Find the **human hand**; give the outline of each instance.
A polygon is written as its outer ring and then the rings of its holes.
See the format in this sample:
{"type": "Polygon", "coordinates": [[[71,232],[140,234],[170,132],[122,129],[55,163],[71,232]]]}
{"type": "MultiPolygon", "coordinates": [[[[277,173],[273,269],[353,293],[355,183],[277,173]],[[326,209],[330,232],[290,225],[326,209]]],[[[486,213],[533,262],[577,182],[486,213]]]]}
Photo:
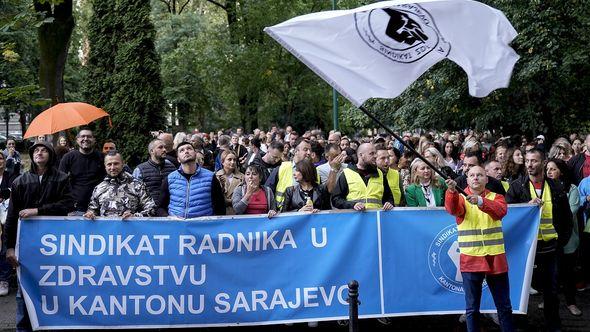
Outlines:
{"type": "Polygon", "coordinates": [[[85,218],[87,218],[93,220],[97,217],[96,216],[93,211],[88,211],[82,216],[85,218]]]}
{"type": "Polygon", "coordinates": [[[364,211],[365,209],[365,204],[359,202],[354,205],[353,209],[357,211],[364,211]]]}
{"type": "Polygon", "coordinates": [[[297,211],[302,212],[313,212],[313,205],[306,205],[308,204],[305,205],[301,208],[297,211]]]}
{"type": "Polygon", "coordinates": [[[455,180],[448,178],[450,179],[446,179],[445,182],[447,186],[449,191],[454,193],[457,192],[456,187],[457,184],[455,180]]]}
{"type": "Polygon", "coordinates": [[[341,168],[341,164],[343,163],[347,156],[345,151],[342,151],[341,153],[329,162],[331,169],[338,170],[341,168]]]}
{"type": "Polygon", "coordinates": [[[19,263],[15,253],[15,249],[13,248],[8,248],[6,252],[6,258],[10,265],[15,268],[19,266],[19,263]]]}
{"type": "Polygon", "coordinates": [[[534,204],[540,206],[544,205],[543,204],[543,201],[539,198],[533,198],[532,200],[527,203],[532,204],[534,204]]]}
{"type": "Polygon", "coordinates": [[[124,220],[128,218],[133,216],[134,214],[130,211],[129,210],[125,211],[122,215],[122,219],[124,220]]]}
{"type": "Polygon", "coordinates": [[[386,202],[383,206],[383,210],[385,211],[389,211],[393,209],[394,208],[393,204],[389,203],[391,202],[386,202]]]}
{"type": "Polygon", "coordinates": [[[472,204],[477,204],[478,202],[478,195],[472,195],[474,194],[467,196],[466,199],[468,201],[472,204]]]}
{"type": "Polygon", "coordinates": [[[13,157],[15,153],[15,148],[13,147],[9,147],[8,150],[8,155],[9,157],[13,157]]]}
{"type": "Polygon", "coordinates": [[[20,211],[19,213],[19,217],[21,218],[25,218],[34,216],[38,215],[38,209],[36,208],[32,208],[30,209],[25,209],[20,211]]]}
{"type": "Polygon", "coordinates": [[[269,219],[277,215],[278,213],[277,211],[273,210],[269,210],[268,213],[268,217],[269,219]]]}

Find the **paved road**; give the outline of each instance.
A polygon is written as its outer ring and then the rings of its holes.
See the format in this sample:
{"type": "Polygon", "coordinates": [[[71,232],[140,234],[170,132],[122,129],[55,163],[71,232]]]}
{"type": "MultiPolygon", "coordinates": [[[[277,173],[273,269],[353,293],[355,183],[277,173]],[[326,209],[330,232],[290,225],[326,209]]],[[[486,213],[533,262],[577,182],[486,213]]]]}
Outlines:
{"type": "MultiPolygon", "coordinates": [[[[412,331],[421,332],[430,330],[440,332],[448,331],[457,332],[466,331],[465,324],[458,323],[458,315],[445,315],[443,316],[428,316],[397,318],[392,320],[392,324],[387,326],[382,325],[373,320],[362,320],[360,326],[361,331],[412,331]]],[[[590,290],[578,293],[577,299],[579,307],[583,310],[583,315],[579,317],[572,316],[562,304],[561,315],[563,323],[563,331],[580,332],[590,332],[590,290]]],[[[521,315],[515,316],[517,331],[526,332],[532,332],[543,331],[543,323],[542,310],[536,308],[542,299],[541,295],[530,296],[529,313],[526,317],[521,315]]],[[[322,331],[329,330],[347,332],[348,327],[341,327],[332,322],[321,322],[318,328],[309,328],[304,324],[298,324],[288,327],[283,325],[248,327],[225,329],[240,332],[260,331],[269,332],[279,331],[286,332],[306,330],[311,331],[322,331]]],[[[16,290],[13,286],[10,294],[5,297],[0,297],[0,331],[14,331],[15,313],[15,296],[16,290]]],[[[499,328],[486,318],[483,325],[484,331],[499,331],[499,328]]],[[[219,328],[206,329],[214,332],[223,330],[219,328]]],[[[179,331],[177,328],[172,331],[179,331]]]]}

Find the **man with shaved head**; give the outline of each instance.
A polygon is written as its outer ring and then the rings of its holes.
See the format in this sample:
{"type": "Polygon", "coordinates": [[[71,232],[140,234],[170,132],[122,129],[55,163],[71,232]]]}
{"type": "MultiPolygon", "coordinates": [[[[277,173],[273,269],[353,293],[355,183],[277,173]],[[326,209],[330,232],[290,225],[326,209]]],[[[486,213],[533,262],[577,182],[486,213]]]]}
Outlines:
{"type": "Polygon", "coordinates": [[[448,187],[445,197],[445,209],[456,218],[460,256],[460,270],[463,280],[463,286],[465,293],[467,327],[468,331],[480,331],[480,315],[479,311],[483,281],[486,280],[496,305],[501,331],[513,331],[512,316],[512,309],[509,294],[508,265],[505,253],[503,233],[501,219],[507,214],[507,204],[503,196],[486,189],[488,178],[484,169],[478,165],[470,167],[467,173],[467,197],[460,195],[456,189],[457,183],[451,179],[445,180],[448,187]]]}
{"type": "Polygon", "coordinates": [[[180,167],[180,163],[178,162],[177,155],[176,151],[174,150],[173,135],[170,133],[165,133],[163,132],[159,134],[157,138],[163,142],[165,147],[166,153],[166,159],[170,161],[175,167],[175,168],[179,168],[180,167]]]}
{"type": "Polygon", "coordinates": [[[357,211],[362,211],[366,209],[376,209],[391,210],[394,205],[393,196],[386,178],[381,170],[377,168],[376,161],[377,151],[372,143],[364,143],[359,146],[357,150],[357,161],[356,165],[349,165],[338,178],[336,185],[332,193],[332,203],[334,207],[341,209],[353,209],[357,211]]]}

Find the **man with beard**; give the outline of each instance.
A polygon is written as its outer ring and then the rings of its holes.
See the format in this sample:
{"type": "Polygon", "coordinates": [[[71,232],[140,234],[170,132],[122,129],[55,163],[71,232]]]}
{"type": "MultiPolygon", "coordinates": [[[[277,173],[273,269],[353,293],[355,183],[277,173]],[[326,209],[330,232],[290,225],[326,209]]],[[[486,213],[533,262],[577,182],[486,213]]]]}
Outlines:
{"type": "Polygon", "coordinates": [[[155,215],[155,203],[146,190],[144,183],[134,178],[128,173],[123,171],[123,159],[121,155],[115,151],[110,151],[106,154],[104,162],[107,175],[103,181],[94,188],[87,211],[84,215],[85,218],[93,219],[97,216],[118,217],[125,219],[132,216],[139,217],[147,217],[155,215]]]}
{"type": "Polygon", "coordinates": [[[544,170],[547,162],[543,151],[535,148],[526,153],[525,164],[527,174],[518,178],[511,183],[506,196],[507,203],[526,203],[539,205],[541,209],[541,220],[538,233],[535,262],[542,289],[544,302],[543,308],[546,326],[549,331],[560,331],[561,323],[559,312],[559,307],[557,273],[557,260],[558,254],[568,242],[572,231],[573,219],[567,195],[561,183],[546,177],[544,170]]]}
{"type": "Polygon", "coordinates": [[[163,179],[167,177],[172,172],[176,170],[176,168],[170,161],[166,159],[166,151],[164,142],[158,139],[155,139],[150,142],[148,146],[148,151],[150,156],[149,160],[137,166],[133,172],[133,177],[138,180],[143,181],[152,199],[157,203],[160,199],[161,194],[160,190],[163,179]]]}
{"type": "Polygon", "coordinates": [[[95,186],[102,181],[105,175],[104,162],[104,157],[101,152],[94,149],[95,143],[95,137],[90,129],[82,128],[77,136],[78,150],[73,150],[65,154],[62,158],[59,166],[59,170],[69,175],[70,179],[72,194],[75,200],[75,207],[76,215],[81,215],[86,212],[91,195],[95,186]]]}
{"type": "MultiPolygon", "coordinates": [[[[6,259],[15,268],[19,265],[15,250],[19,222],[19,218],[26,218],[36,216],[55,216],[64,215],[73,210],[74,203],[70,189],[70,182],[67,174],[59,171],[53,166],[55,157],[55,153],[52,147],[46,142],[37,142],[29,150],[29,155],[31,159],[31,170],[15,179],[12,185],[10,202],[5,226],[7,247],[6,259]]],[[[19,287],[16,297],[16,331],[32,331],[31,326],[24,299],[19,287]]]]}
{"type": "Polygon", "coordinates": [[[164,142],[165,147],[166,151],[166,159],[170,161],[175,167],[176,168],[180,167],[180,164],[178,163],[176,150],[175,152],[174,148],[173,135],[170,133],[165,133],[163,132],[159,134],[157,138],[163,142],[164,142]]]}
{"type": "Polygon", "coordinates": [[[402,200],[405,206],[404,192],[402,184],[398,170],[390,167],[391,166],[390,162],[391,158],[388,150],[384,148],[377,149],[376,162],[377,167],[379,168],[384,175],[386,179],[393,196],[395,206],[402,206],[402,200]]]}
{"type": "Polygon", "coordinates": [[[196,162],[196,151],[190,142],[183,142],[178,145],[177,149],[178,161],[181,165],[179,169],[169,174],[162,182],[161,191],[162,195],[158,205],[158,216],[173,216],[183,218],[195,218],[204,216],[221,215],[225,215],[226,211],[224,194],[221,186],[214,174],[214,173],[200,166],[196,162]]]}
{"type": "Polygon", "coordinates": [[[262,170],[262,174],[260,174],[260,183],[265,183],[270,176],[273,171],[281,162],[284,149],[284,145],[277,141],[273,141],[267,149],[267,153],[263,156],[257,155],[252,161],[249,165],[256,165],[262,170]]]}
{"type": "Polygon", "coordinates": [[[393,196],[386,178],[381,170],[376,167],[376,149],[372,143],[364,143],[359,146],[357,150],[357,161],[356,165],[349,165],[338,178],[336,185],[332,192],[332,202],[333,206],[339,209],[353,209],[357,211],[363,211],[367,209],[376,209],[391,210],[394,206],[393,196]]]}

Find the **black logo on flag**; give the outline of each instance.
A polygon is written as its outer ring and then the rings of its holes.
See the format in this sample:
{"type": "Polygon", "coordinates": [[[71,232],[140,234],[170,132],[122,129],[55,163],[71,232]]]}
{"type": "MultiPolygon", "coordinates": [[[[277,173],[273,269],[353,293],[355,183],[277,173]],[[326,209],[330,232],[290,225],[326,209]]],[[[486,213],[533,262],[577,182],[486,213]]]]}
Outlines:
{"type": "Polygon", "coordinates": [[[354,15],[356,28],[359,35],[370,47],[393,61],[404,63],[411,63],[419,60],[434,51],[440,56],[446,57],[450,50],[450,45],[440,34],[431,15],[417,4],[405,4],[392,7],[361,12],[354,15]]]}

